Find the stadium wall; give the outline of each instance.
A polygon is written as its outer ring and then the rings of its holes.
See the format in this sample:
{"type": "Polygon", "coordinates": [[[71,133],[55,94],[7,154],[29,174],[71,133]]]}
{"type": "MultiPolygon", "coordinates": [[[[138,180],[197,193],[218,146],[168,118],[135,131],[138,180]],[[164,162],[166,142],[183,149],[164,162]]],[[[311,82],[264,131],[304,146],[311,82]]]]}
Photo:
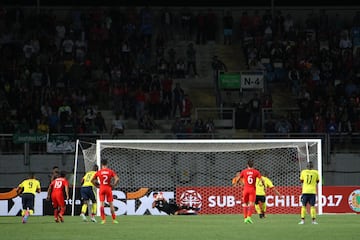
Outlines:
{"type": "MultiPolygon", "coordinates": [[[[0,155],[0,188],[12,188],[18,185],[23,179],[27,177],[29,172],[34,172],[44,188],[49,182],[49,174],[51,173],[53,166],[58,166],[60,170],[64,170],[70,174],[72,172],[74,163],[74,154],[53,154],[31,155],[30,154],[29,159],[25,160],[24,155],[19,154],[15,155],[0,155]],[[28,165],[24,163],[28,161],[28,165]]],[[[329,164],[324,164],[323,168],[324,174],[323,173],[324,185],[333,186],[344,186],[359,185],[358,177],[360,172],[360,154],[338,154],[340,153],[331,155],[331,160],[329,164]]],[[[84,163],[81,155],[79,157],[78,164],[79,177],[84,173],[84,163]]]]}

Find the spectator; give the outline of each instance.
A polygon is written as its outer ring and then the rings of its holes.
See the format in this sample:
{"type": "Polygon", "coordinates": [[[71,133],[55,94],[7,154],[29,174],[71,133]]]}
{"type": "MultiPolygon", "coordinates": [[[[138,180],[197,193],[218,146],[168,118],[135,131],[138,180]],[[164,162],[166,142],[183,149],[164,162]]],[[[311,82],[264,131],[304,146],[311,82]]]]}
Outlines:
{"type": "Polygon", "coordinates": [[[202,119],[196,119],[195,123],[193,127],[193,133],[198,134],[204,133],[206,132],[205,125],[206,124],[204,124],[202,119]]]}
{"type": "Polygon", "coordinates": [[[193,43],[190,43],[187,47],[186,53],[187,59],[187,76],[194,76],[192,75],[198,76],[196,64],[196,51],[194,47],[193,43]]]}
{"type": "Polygon", "coordinates": [[[86,126],[86,127],[90,127],[93,123],[95,118],[96,118],[96,113],[94,109],[92,108],[88,108],[84,117],[83,118],[84,122],[86,126]]]}
{"type": "Polygon", "coordinates": [[[248,131],[252,131],[253,129],[260,130],[261,106],[261,101],[258,95],[258,93],[254,93],[253,98],[248,102],[249,116],[248,127],[248,131]]]}
{"type": "Polygon", "coordinates": [[[188,94],[185,94],[183,99],[181,103],[181,111],[180,113],[181,119],[187,122],[191,122],[191,116],[193,105],[192,101],[190,99],[188,94]]]}
{"type": "Polygon", "coordinates": [[[223,27],[224,41],[224,45],[231,45],[232,43],[233,30],[233,26],[234,20],[230,10],[228,10],[223,18],[223,27]]]}
{"type": "Polygon", "coordinates": [[[105,120],[101,112],[102,111],[98,111],[96,114],[96,116],[93,120],[93,121],[98,133],[103,133],[107,131],[107,126],[106,128],[105,120]]]}
{"type": "Polygon", "coordinates": [[[275,131],[278,133],[287,134],[291,132],[292,127],[288,120],[283,116],[276,122],[275,127],[275,131]]]}
{"type": "Polygon", "coordinates": [[[161,97],[159,88],[157,86],[153,85],[149,93],[149,104],[150,102],[149,110],[149,114],[155,119],[159,119],[160,115],[160,105],[161,97]]]}
{"type": "Polygon", "coordinates": [[[174,89],[173,90],[173,116],[174,118],[177,114],[177,111],[179,111],[179,115],[180,115],[182,104],[182,103],[184,96],[184,91],[181,87],[180,83],[176,83],[176,85],[174,89]]]}
{"type": "Polygon", "coordinates": [[[74,49],[74,42],[69,36],[65,36],[67,37],[63,40],[62,45],[62,52],[65,59],[71,59],[73,57],[74,49]]]}
{"type": "Polygon", "coordinates": [[[352,42],[347,31],[342,31],[340,38],[339,44],[339,48],[342,49],[352,48],[352,42]]]}
{"type": "Polygon", "coordinates": [[[140,128],[145,130],[146,132],[151,131],[155,128],[157,127],[157,126],[154,120],[150,115],[149,113],[145,112],[143,116],[140,118],[139,125],[140,128]]]}
{"type": "Polygon", "coordinates": [[[326,122],[323,116],[318,112],[316,112],[313,120],[313,125],[314,127],[313,131],[316,133],[325,133],[326,131],[326,122]]]}
{"type": "Polygon", "coordinates": [[[202,10],[199,10],[196,17],[196,25],[197,29],[196,38],[196,44],[201,45],[202,45],[206,44],[207,40],[206,31],[207,26],[206,25],[206,18],[202,10]]]}
{"type": "Polygon", "coordinates": [[[217,17],[212,8],[208,9],[207,13],[205,17],[205,29],[206,37],[207,41],[216,41],[217,31],[218,26],[217,17]]]}
{"type": "Polygon", "coordinates": [[[192,24],[193,18],[191,10],[187,7],[186,7],[182,9],[180,18],[182,35],[182,40],[187,40],[187,41],[191,40],[192,36],[193,26],[192,24]]]}
{"type": "Polygon", "coordinates": [[[176,78],[185,78],[185,63],[183,59],[181,58],[180,57],[176,63],[175,74],[176,78]]]}
{"type": "Polygon", "coordinates": [[[161,21],[160,19],[161,27],[161,31],[164,32],[165,38],[166,41],[175,39],[174,38],[174,32],[173,34],[174,23],[173,14],[169,8],[165,7],[166,8],[161,9],[161,21]]]}
{"type": "Polygon", "coordinates": [[[213,119],[209,118],[205,124],[206,133],[210,136],[207,137],[213,138],[213,134],[215,134],[215,125],[213,119]]]}
{"type": "Polygon", "coordinates": [[[59,129],[59,118],[56,112],[54,111],[52,111],[51,114],[48,119],[49,127],[50,134],[51,133],[58,133],[59,129]]]}
{"type": "Polygon", "coordinates": [[[174,48],[170,48],[167,53],[168,55],[167,61],[168,63],[168,72],[171,78],[172,77],[173,77],[175,73],[176,69],[176,52],[174,48]]]}
{"type": "Polygon", "coordinates": [[[120,118],[120,115],[118,114],[116,114],[115,117],[114,121],[113,119],[112,122],[110,132],[111,132],[112,138],[117,138],[121,133],[121,135],[124,134],[125,130],[125,126],[123,122],[120,118]]]}
{"type": "Polygon", "coordinates": [[[181,117],[176,117],[174,122],[173,123],[171,127],[171,131],[175,134],[178,139],[183,138],[183,136],[185,132],[185,127],[184,122],[179,118],[181,117]]]}
{"type": "Polygon", "coordinates": [[[300,92],[301,81],[299,71],[293,66],[288,73],[288,77],[290,86],[291,86],[292,94],[295,96],[297,96],[300,92]]]}
{"type": "Polygon", "coordinates": [[[218,81],[219,73],[220,71],[224,71],[227,72],[227,67],[224,62],[219,59],[217,55],[213,56],[211,63],[211,66],[213,70],[213,76],[215,83],[215,85],[218,89],[218,81]]]}
{"type": "Polygon", "coordinates": [[[72,112],[71,109],[71,108],[67,101],[64,101],[62,105],[58,108],[58,116],[60,123],[60,125],[63,125],[66,120],[68,120],[68,116],[70,117],[72,112]]]}
{"type": "Polygon", "coordinates": [[[146,97],[144,92],[141,86],[139,86],[135,94],[136,106],[136,118],[139,122],[140,119],[144,114],[145,105],[146,97]]]}

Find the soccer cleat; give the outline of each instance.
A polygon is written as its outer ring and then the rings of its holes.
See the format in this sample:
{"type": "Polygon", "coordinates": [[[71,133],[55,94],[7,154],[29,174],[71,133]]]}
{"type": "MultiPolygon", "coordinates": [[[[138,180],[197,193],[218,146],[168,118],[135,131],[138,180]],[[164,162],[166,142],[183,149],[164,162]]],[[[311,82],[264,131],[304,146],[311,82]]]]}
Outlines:
{"type": "Polygon", "coordinates": [[[91,223],[92,222],[96,223],[97,221],[93,216],[91,219],[91,223]]]}
{"type": "Polygon", "coordinates": [[[82,213],[79,215],[81,216],[83,221],[87,221],[87,220],[86,216],[82,213]]]}
{"type": "Polygon", "coordinates": [[[252,217],[248,217],[244,219],[244,223],[251,224],[253,224],[253,222],[251,218],[252,217]]]}
{"type": "Polygon", "coordinates": [[[113,224],[118,224],[119,222],[117,220],[113,220],[113,224]]]}
{"type": "Polygon", "coordinates": [[[28,209],[26,212],[25,210],[25,213],[22,219],[22,223],[26,223],[30,214],[28,209]]]}
{"type": "Polygon", "coordinates": [[[62,224],[64,221],[64,219],[62,215],[60,213],[59,215],[59,219],[62,224]]]}
{"type": "Polygon", "coordinates": [[[55,219],[54,219],[56,223],[59,223],[59,219],[57,218],[55,219]]]}
{"type": "Polygon", "coordinates": [[[306,221],[302,220],[297,224],[302,225],[306,223],[304,222],[306,221]]]}
{"type": "Polygon", "coordinates": [[[314,219],[312,222],[312,224],[316,224],[314,225],[318,224],[314,219]]]}
{"type": "Polygon", "coordinates": [[[100,224],[105,224],[106,221],[105,220],[101,220],[100,224]]]}

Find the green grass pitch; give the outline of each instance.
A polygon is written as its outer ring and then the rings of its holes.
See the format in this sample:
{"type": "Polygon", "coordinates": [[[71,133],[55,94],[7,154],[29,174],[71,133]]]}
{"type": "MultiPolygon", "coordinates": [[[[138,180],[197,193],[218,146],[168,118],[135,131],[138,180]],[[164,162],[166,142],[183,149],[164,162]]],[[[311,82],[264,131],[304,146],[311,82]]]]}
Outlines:
{"type": "Polygon", "coordinates": [[[52,216],[31,216],[26,224],[21,224],[21,217],[0,217],[0,228],[1,232],[0,239],[5,240],[92,240],[110,240],[114,239],[139,240],[194,240],[229,240],[242,239],[249,240],[253,239],[260,240],[282,239],[299,240],[314,239],[314,240],[359,239],[360,219],[360,215],[322,215],[317,217],[319,225],[312,225],[309,220],[303,225],[298,225],[299,219],[299,215],[269,215],[264,219],[259,219],[257,215],[253,216],[254,224],[245,224],[241,215],[208,215],[186,216],[156,216],[147,215],[143,216],[117,216],[118,224],[112,224],[110,216],[108,216],[106,224],[102,225],[99,223],[85,222],[78,216],[73,217],[69,216],[65,216],[65,223],[55,223],[52,216]]]}

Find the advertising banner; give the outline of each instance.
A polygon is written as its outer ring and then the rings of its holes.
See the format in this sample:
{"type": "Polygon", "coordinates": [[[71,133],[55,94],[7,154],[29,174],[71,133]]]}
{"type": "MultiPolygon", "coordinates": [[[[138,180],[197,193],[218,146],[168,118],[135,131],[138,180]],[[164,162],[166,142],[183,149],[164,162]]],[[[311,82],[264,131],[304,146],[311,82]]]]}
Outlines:
{"type": "Polygon", "coordinates": [[[76,142],[75,137],[74,135],[64,134],[50,134],[47,141],[47,152],[50,153],[73,153],[75,152],[76,142]]]}
{"type": "MultiPolygon", "coordinates": [[[[238,214],[242,213],[241,191],[239,188],[229,187],[176,187],[176,194],[177,202],[181,204],[189,204],[201,208],[200,214],[238,214]]],[[[317,200],[317,204],[322,203],[324,213],[360,213],[360,187],[356,186],[323,186],[323,193],[321,201],[317,200]]],[[[292,187],[276,187],[281,192],[291,192],[291,195],[284,195],[283,199],[270,193],[266,198],[267,204],[267,213],[279,213],[298,214],[301,206],[301,187],[297,186],[292,187]]]]}
{"type": "MultiPolygon", "coordinates": [[[[175,202],[179,205],[185,205],[200,209],[199,214],[242,214],[241,192],[239,188],[227,187],[176,187],[176,195],[174,191],[162,191],[164,197],[170,202],[175,202]]],[[[360,214],[360,186],[324,186],[321,201],[317,200],[317,204],[322,203],[324,213],[347,213],[360,214]]],[[[145,189],[148,191],[126,192],[115,190],[113,191],[114,199],[114,204],[116,211],[116,215],[167,215],[152,207],[153,198],[151,189],[145,189]]],[[[276,187],[281,192],[290,192],[293,194],[284,195],[283,199],[270,193],[267,197],[267,213],[276,213],[299,214],[301,190],[301,187],[276,187]]],[[[13,198],[0,200],[0,216],[16,216],[20,214],[22,208],[21,197],[18,196],[13,198]]],[[[46,200],[47,194],[46,189],[43,189],[41,193],[36,194],[34,215],[52,215],[53,213],[51,202],[46,200]]],[[[81,210],[80,188],[76,188],[75,207],[75,215],[79,215],[81,210]]],[[[66,215],[71,215],[72,200],[68,200],[67,203],[66,215]]],[[[106,206],[105,213],[110,216],[110,209],[106,206]]],[[[3,193],[9,189],[0,190],[3,193]]]]}

